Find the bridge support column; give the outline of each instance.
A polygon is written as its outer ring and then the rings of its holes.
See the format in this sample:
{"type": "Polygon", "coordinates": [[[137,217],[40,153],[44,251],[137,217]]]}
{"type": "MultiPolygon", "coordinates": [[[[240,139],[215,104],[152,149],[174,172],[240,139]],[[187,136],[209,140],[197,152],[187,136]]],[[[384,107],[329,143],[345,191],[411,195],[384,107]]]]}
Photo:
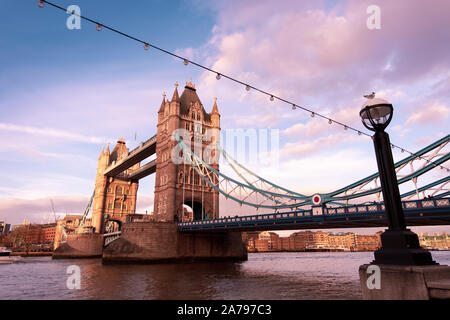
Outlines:
{"type": "Polygon", "coordinates": [[[124,224],[120,239],[116,240],[107,246],[103,251],[103,262],[132,262],[152,263],[175,262],[202,260],[221,260],[234,261],[247,259],[247,251],[240,232],[199,232],[193,233],[179,232],[177,229],[177,224],[172,222],[134,222],[124,224]]]}
{"type": "Polygon", "coordinates": [[[67,241],[59,246],[53,253],[53,259],[88,258],[102,257],[103,245],[103,234],[90,233],[88,234],[69,234],[67,237],[67,241]]]}
{"type": "Polygon", "coordinates": [[[450,299],[450,267],[439,265],[415,266],[393,265],[374,265],[366,264],[359,267],[360,281],[363,299],[368,300],[419,300],[442,299],[450,299]],[[377,268],[375,267],[379,267],[379,273],[377,268]]]}

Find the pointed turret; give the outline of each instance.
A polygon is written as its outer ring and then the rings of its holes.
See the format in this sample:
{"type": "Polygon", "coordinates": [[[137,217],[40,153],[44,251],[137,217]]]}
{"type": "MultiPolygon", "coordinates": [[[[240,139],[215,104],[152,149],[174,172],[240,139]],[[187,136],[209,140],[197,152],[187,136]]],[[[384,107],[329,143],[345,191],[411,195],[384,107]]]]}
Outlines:
{"type": "Polygon", "coordinates": [[[211,114],[211,121],[213,126],[217,128],[220,128],[220,115],[217,104],[217,97],[215,97],[214,100],[214,105],[211,114]]]}
{"type": "Polygon", "coordinates": [[[102,151],[99,157],[98,162],[98,170],[100,170],[100,172],[104,172],[103,171],[109,164],[109,159],[110,155],[109,148],[109,142],[105,152],[104,146],[103,148],[102,146],[102,151]]]}
{"type": "Polygon", "coordinates": [[[163,99],[159,110],[158,113],[160,113],[164,112],[164,108],[166,103],[166,94],[164,91],[163,95],[163,99]]]}
{"type": "Polygon", "coordinates": [[[178,85],[177,81],[175,84],[175,88],[171,102],[180,102],[180,100],[177,89],[178,85]]]}
{"type": "Polygon", "coordinates": [[[220,116],[219,110],[218,112],[217,101],[217,97],[214,97],[214,103],[213,108],[211,114],[219,114],[220,116]]]}
{"type": "Polygon", "coordinates": [[[103,158],[105,150],[104,152],[104,146],[102,146],[102,150],[99,157],[99,160],[103,158]]]}

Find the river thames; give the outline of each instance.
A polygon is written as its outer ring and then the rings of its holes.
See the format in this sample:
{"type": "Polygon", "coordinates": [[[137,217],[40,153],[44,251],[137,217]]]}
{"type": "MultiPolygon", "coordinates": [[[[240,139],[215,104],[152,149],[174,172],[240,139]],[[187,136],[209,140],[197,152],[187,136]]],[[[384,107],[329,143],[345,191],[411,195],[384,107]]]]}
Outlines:
{"type": "MultiPolygon", "coordinates": [[[[102,265],[101,259],[71,260],[53,260],[49,257],[41,257],[23,258],[19,263],[0,265],[0,299],[246,299],[250,300],[259,299],[362,299],[359,285],[358,266],[373,260],[373,252],[325,253],[293,252],[291,253],[251,253],[248,261],[236,263],[210,262],[178,264],[130,265],[102,265]],[[81,273],[81,289],[68,289],[66,284],[68,277],[67,268],[72,265],[79,265],[81,273]]],[[[432,256],[438,263],[450,265],[450,251],[433,252],[432,256]]]]}

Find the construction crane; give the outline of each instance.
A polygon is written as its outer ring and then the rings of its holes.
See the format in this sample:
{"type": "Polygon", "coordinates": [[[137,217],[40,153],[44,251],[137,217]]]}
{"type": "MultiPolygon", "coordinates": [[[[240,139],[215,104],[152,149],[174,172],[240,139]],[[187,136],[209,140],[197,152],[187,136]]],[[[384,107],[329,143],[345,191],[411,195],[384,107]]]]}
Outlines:
{"type": "Polygon", "coordinates": [[[89,201],[82,218],[81,218],[75,232],[78,233],[85,233],[85,224],[87,216],[92,206],[93,201],[95,193],[95,189],[89,201]]]}
{"type": "Polygon", "coordinates": [[[54,204],[52,199],[50,199],[51,206],[55,221],[55,223],[57,223],[57,219],[54,207],[54,204]]]}
{"type": "MultiPolygon", "coordinates": [[[[65,227],[66,226],[61,225],[62,233],[60,243],[62,243],[66,242],[67,238],[67,233],[65,227]]],[[[50,199],[51,207],[54,217],[56,225],[58,226],[58,222],[54,206],[54,203],[52,199],[50,199]]]]}

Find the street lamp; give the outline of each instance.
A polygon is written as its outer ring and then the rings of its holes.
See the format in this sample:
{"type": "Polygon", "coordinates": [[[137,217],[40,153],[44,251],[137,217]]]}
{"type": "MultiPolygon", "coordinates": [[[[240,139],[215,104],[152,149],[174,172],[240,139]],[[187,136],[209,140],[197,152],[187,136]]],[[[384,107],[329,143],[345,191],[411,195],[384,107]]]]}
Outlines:
{"type": "Polygon", "coordinates": [[[386,214],[388,218],[388,229],[384,231],[381,236],[382,247],[374,253],[375,259],[372,264],[418,265],[428,265],[437,264],[432,259],[430,252],[420,247],[419,240],[417,234],[406,228],[405,218],[404,216],[391,148],[389,136],[384,130],[389,124],[392,119],[393,111],[393,105],[384,99],[375,98],[373,93],[363,105],[360,112],[360,116],[365,127],[370,130],[375,132],[373,139],[380,179],[386,214]]]}

